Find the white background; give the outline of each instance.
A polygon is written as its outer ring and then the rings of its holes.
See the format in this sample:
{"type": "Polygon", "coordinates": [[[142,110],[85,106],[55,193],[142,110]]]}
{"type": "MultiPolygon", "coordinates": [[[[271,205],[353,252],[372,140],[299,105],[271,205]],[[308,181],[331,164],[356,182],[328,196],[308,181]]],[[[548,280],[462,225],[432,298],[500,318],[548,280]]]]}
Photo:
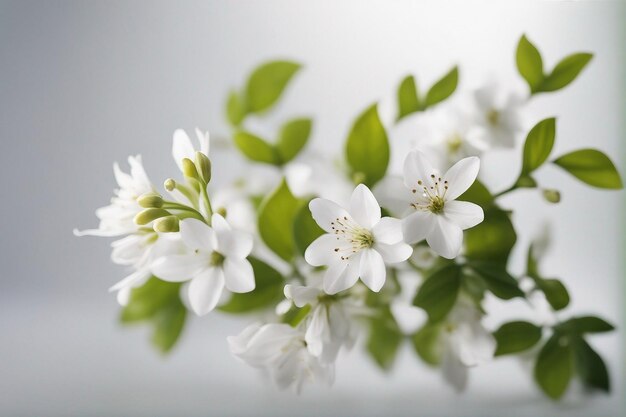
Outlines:
{"type": "MultiPolygon", "coordinates": [[[[461,64],[461,89],[467,89],[494,75],[512,89],[525,89],[514,67],[514,47],[523,32],[538,45],[549,68],[569,52],[594,51],[595,59],[574,84],[561,92],[538,97],[529,107],[529,122],[558,115],[556,154],[590,145],[609,153],[622,171],[624,47],[623,8],[619,2],[414,2],[387,1],[299,2],[286,1],[176,2],[0,2],[0,182],[2,186],[0,262],[0,416],[327,415],[520,416],[620,416],[623,373],[622,331],[594,337],[591,342],[606,359],[614,385],[613,395],[585,397],[575,388],[560,405],[545,399],[534,386],[530,375],[516,359],[500,359],[471,373],[470,389],[460,397],[442,383],[439,373],[419,363],[407,345],[391,373],[385,376],[357,349],[340,360],[334,388],[309,388],[300,397],[279,391],[229,355],[224,337],[239,332],[248,321],[214,315],[192,320],[174,354],[163,359],[149,347],[144,329],[123,329],[116,324],[117,304],[105,290],[125,272],[110,263],[108,245],[102,240],[72,237],[71,228],[96,226],[93,210],[106,203],[114,184],[110,163],[141,152],[151,178],[157,184],[176,171],[169,152],[173,129],[200,126],[221,137],[228,133],[222,110],[228,88],[241,85],[248,70],[263,60],[282,57],[300,60],[306,66],[287,93],[279,114],[310,114],[316,117],[312,148],[338,153],[353,117],[372,102],[390,95],[406,72],[416,73],[420,84],[430,84],[454,64],[461,64]]],[[[537,175],[541,183],[562,190],[563,200],[559,206],[547,205],[535,191],[518,192],[502,203],[516,209],[514,220],[521,234],[511,269],[520,273],[526,245],[548,220],[556,242],[543,267],[545,275],[562,277],[570,289],[573,304],[564,314],[596,313],[623,328],[622,193],[592,190],[553,168],[544,168],[537,175]]],[[[519,153],[495,153],[483,161],[485,180],[496,189],[508,186],[519,169],[519,153]]],[[[218,151],[213,157],[215,182],[236,176],[242,166],[242,158],[218,151]]],[[[487,322],[493,328],[507,318],[528,314],[521,302],[493,302],[487,306],[498,317],[487,322]]]]}

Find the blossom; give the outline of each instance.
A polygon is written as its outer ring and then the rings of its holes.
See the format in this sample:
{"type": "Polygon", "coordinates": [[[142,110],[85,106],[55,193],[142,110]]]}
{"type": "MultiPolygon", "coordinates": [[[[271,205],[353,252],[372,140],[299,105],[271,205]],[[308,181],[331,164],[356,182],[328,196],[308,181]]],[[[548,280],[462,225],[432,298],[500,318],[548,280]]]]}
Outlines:
{"type": "Polygon", "coordinates": [[[183,167],[182,161],[186,158],[195,161],[195,152],[198,151],[208,156],[209,152],[210,140],[209,132],[208,131],[204,133],[197,127],[195,131],[198,143],[198,149],[195,148],[186,132],[182,129],[178,129],[173,133],[172,156],[182,173],[183,167]]]}
{"type": "Polygon", "coordinates": [[[390,217],[381,218],[381,209],[369,188],[361,184],[354,189],[351,198],[349,211],[330,200],[319,198],[314,199],[310,202],[309,207],[313,217],[320,227],[327,232],[312,242],[305,252],[305,260],[312,266],[328,266],[324,278],[324,289],[329,295],[351,288],[360,278],[372,291],[378,292],[386,281],[386,271],[385,264],[405,261],[411,254],[412,248],[403,242],[401,221],[390,217]]]}
{"type": "Polygon", "coordinates": [[[271,323],[266,325],[255,324],[249,326],[236,336],[227,337],[231,353],[251,366],[267,371],[279,388],[284,389],[291,387],[299,394],[305,382],[320,382],[331,385],[334,380],[334,365],[322,365],[317,357],[313,356],[307,348],[304,334],[301,328],[293,328],[287,324],[271,323]]]}
{"type": "Polygon", "coordinates": [[[114,196],[111,200],[111,204],[96,210],[96,215],[100,220],[98,229],[91,229],[80,231],[75,229],[74,234],[78,236],[90,235],[95,236],[110,237],[123,235],[133,233],[138,230],[138,226],[134,222],[134,218],[142,209],[136,201],[139,196],[145,193],[153,191],[153,187],[146,173],[142,164],[141,155],[127,157],[130,167],[130,173],[124,173],[120,168],[118,164],[114,163],[113,169],[115,178],[119,188],[114,191],[114,196]]]}
{"type": "Polygon", "coordinates": [[[430,163],[420,151],[414,150],[407,155],[404,165],[404,184],[408,192],[403,193],[408,205],[413,212],[403,219],[402,225],[405,240],[410,243],[415,243],[425,239],[431,248],[441,256],[450,259],[458,255],[462,246],[463,230],[470,228],[482,222],[484,215],[482,208],[474,203],[455,200],[472,185],[476,178],[479,170],[480,162],[477,157],[470,157],[463,159],[450,168],[443,176],[432,167],[430,163]]]}
{"type": "Polygon", "coordinates": [[[166,281],[175,282],[181,282],[190,281],[188,288],[188,298],[194,312],[199,315],[204,315],[214,309],[221,297],[224,287],[231,292],[242,293],[252,291],[255,287],[254,274],[251,264],[246,258],[251,252],[253,243],[251,236],[243,232],[232,230],[230,226],[222,216],[216,213],[211,218],[212,227],[199,220],[191,218],[182,220],[180,224],[180,235],[184,244],[192,252],[185,254],[169,254],[158,259],[152,265],[152,272],[158,277],[166,281]]]}
{"type": "Polygon", "coordinates": [[[458,391],[462,391],[467,384],[468,372],[468,367],[473,367],[484,364],[493,358],[496,348],[496,342],[494,336],[481,324],[482,314],[469,300],[461,299],[448,316],[444,324],[441,335],[442,355],[442,368],[444,379],[453,385],[458,391]]]}
{"type": "Polygon", "coordinates": [[[292,301],[295,306],[301,308],[308,304],[312,307],[306,322],[305,340],[309,351],[313,356],[318,357],[323,364],[332,364],[336,359],[341,346],[351,349],[356,339],[354,329],[351,325],[349,314],[350,302],[348,298],[339,299],[326,295],[322,289],[312,286],[285,285],[284,292],[287,299],[292,301]]]}

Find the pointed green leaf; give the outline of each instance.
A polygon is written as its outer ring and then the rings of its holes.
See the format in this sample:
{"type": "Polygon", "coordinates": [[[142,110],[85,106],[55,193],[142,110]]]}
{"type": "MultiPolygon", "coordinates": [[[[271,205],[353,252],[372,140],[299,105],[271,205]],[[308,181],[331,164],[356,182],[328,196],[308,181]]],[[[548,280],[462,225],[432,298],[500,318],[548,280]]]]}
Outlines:
{"type": "Polygon", "coordinates": [[[465,253],[467,258],[473,261],[484,261],[497,262],[506,265],[509,255],[515,243],[517,238],[515,230],[507,213],[497,207],[493,207],[485,211],[484,221],[478,225],[465,231],[464,241],[466,250],[465,253]]]}
{"type": "Polygon", "coordinates": [[[559,399],[566,391],[573,373],[573,351],[569,339],[554,334],[547,342],[540,351],[535,365],[534,372],[535,379],[541,388],[547,395],[553,399],[559,399]]]}
{"type": "Polygon", "coordinates": [[[234,141],[236,146],[247,158],[253,161],[277,165],[280,162],[272,146],[264,140],[257,136],[251,133],[243,131],[235,132],[234,141]]]}
{"type": "Polygon", "coordinates": [[[524,145],[523,158],[522,175],[529,174],[543,164],[551,153],[554,143],[556,131],[555,118],[549,118],[541,121],[534,126],[528,134],[524,145]]]}
{"type": "Polygon", "coordinates": [[[284,178],[277,189],[264,200],[259,209],[258,222],[259,233],[265,244],[279,256],[289,262],[293,257],[295,253],[295,245],[292,231],[295,217],[302,204],[291,192],[284,178]]]}
{"type": "Polygon", "coordinates": [[[171,304],[157,312],[153,319],[154,329],[151,340],[154,346],[162,353],[168,353],[174,346],[178,340],[182,332],[186,318],[187,310],[182,303],[171,304]]]}
{"type": "Polygon", "coordinates": [[[284,61],[274,61],[263,64],[254,70],[248,80],[246,87],[246,99],[248,112],[259,113],[268,110],[277,102],[291,79],[302,66],[294,62],[284,61]]]}
{"type": "Polygon", "coordinates": [[[440,325],[429,323],[427,323],[411,337],[411,340],[416,352],[420,358],[430,365],[438,365],[441,361],[441,348],[440,337],[442,329],[440,325]]]}
{"type": "Polygon", "coordinates": [[[571,83],[585,67],[593,57],[593,55],[589,53],[576,53],[566,57],[558,63],[550,74],[545,77],[539,86],[539,90],[545,92],[549,92],[561,89],[571,83]]]}
{"type": "Polygon", "coordinates": [[[558,311],[563,309],[569,305],[570,299],[567,289],[558,279],[546,279],[536,278],[535,281],[539,289],[544,292],[547,300],[553,309],[558,311]]]}
{"type": "Polygon", "coordinates": [[[499,298],[507,300],[516,297],[523,297],[524,295],[523,291],[519,288],[517,280],[507,272],[505,267],[502,263],[488,262],[473,262],[469,264],[470,268],[484,280],[488,288],[493,294],[499,298]]]}
{"type": "Polygon", "coordinates": [[[307,247],[318,237],[325,233],[324,232],[315,221],[312,216],[307,203],[302,205],[302,206],[297,213],[294,222],[294,238],[297,250],[303,257],[307,247]]]}
{"type": "Polygon", "coordinates": [[[591,149],[582,149],[564,155],[556,159],[553,163],[565,170],[575,177],[589,185],[601,188],[612,189],[619,189],[623,188],[622,180],[616,168],[609,158],[603,153],[597,150],[591,149]]]}
{"type": "Polygon", "coordinates": [[[381,315],[370,320],[370,332],[366,346],[367,350],[378,365],[384,370],[389,370],[393,364],[403,338],[403,336],[393,316],[387,308],[381,315]]]}
{"type": "Polygon", "coordinates": [[[307,142],[311,133],[312,123],[311,119],[305,118],[297,118],[289,121],[282,126],[276,147],[280,160],[283,164],[288,162],[297,156],[299,152],[303,149],[307,142]]]}
{"type": "Polygon", "coordinates": [[[396,120],[398,121],[410,114],[420,110],[419,98],[415,78],[411,75],[407,75],[401,82],[398,88],[397,95],[398,114],[396,120]]]}
{"type": "Polygon", "coordinates": [[[493,334],[497,342],[497,347],[495,356],[517,353],[529,349],[541,340],[542,333],[542,329],[531,323],[523,321],[512,321],[504,324],[497,330],[493,334]]]}
{"type": "Polygon", "coordinates": [[[233,127],[238,127],[241,123],[245,117],[246,112],[245,105],[242,98],[237,91],[233,90],[229,94],[227,102],[226,113],[228,120],[233,127]]]}
{"type": "Polygon", "coordinates": [[[456,302],[461,283],[461,270],[459,266],[455,264],[448,264],[437,270],[428,277],[419,289],[413,301],[413,305],[423,308],[427,313],[431,322],[437,322],[445,318],[456,302]]]}
{"type": "Polygon", "coordinates": [[[426,95],[425,104],[425,108],[432,106],[446,99],[453,94],[457,87],[458,81],[458,67],[455,66],[443,77],[432,86],[426,95]]]}
{"type": "Polygon", "coordinates": [[[376,103],[365,110],[356,120],[348,136],[346,144],[346,157],[354,175],[362,177],[363,181],[367,186],[371,187],[385,175],[389,161],[390,153],[389,145],[386,131],[379,117],[376,103]]]}
{"type": "Polygon", "coordinates": [[[256,258],[250,257],[249,260],[253,268],[255,280],[255,289],[247,293],[233,293],[228,302],[217,308],[221,311],[228,313],[248,313],[265,308],[272,307],[283,298],[284,279],[280,273],[266,263],[256,258]]]}
{"type": "Polygon", "coordinates": [[[543,80],[543,65],[542,58],[539,51],[537,49],[528,39],[524,34],[518,42],[516,54],[516,62],[519,73],[525,79],[529,86],[532,94],[533,93],[537,92],[540,85],[543,80]]]}
{"type": "Polygon", "coordinates": [[[610,392],[610,380],[607,368],[603,360],[597,352],[582,338],[574,338],[573,345],[576,369],[586,387],[593,389],[598,389],[606,392],[610,392]]]}
{"type": "Polygon", "coordinates": [[[565,322],[558,325],[555,329],[561,332],[580,335],[587,333],[600,333],[613,331],[615,327],[606,321],[598,317],[592,316],[581,316],[571,318],[565,322]]]}

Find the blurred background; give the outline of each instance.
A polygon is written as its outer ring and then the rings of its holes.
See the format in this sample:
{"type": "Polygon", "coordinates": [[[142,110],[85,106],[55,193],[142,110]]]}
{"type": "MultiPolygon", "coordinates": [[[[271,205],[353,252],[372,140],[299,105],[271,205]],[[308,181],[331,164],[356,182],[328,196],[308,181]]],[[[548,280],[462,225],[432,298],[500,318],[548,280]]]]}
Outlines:
{"type": "MultiPolygon", "coordinates": [[[[623,193],[594,190],[547,166],[538,176],[563,192],[560,206],[548,205],[536,191],[521,191],[503,201],[506,207],[518,207],[514,220],[520,235],[511,269],[521,273],[526,245],[549,221],[555,244],[543,265],[546,276],[558,276],[568,285],[573,301],[565,314],[594,313],[616,324],[618,331],[592,338],[592,344],[607,361],[613,382],[612,395],[585,396],[575,385],[561,404],[548,401],[535,386],[530,372],[518,358],[503,358],[471,371],[469,390],[460,396],[444,384],[438,372],[420,363],[406,345],[389,375],[379,371],[359,349],[340,358],[334,388],[308,387],[301,396],[280,392],[230,355],[224,337],[238,333],[249,321],[215,314],[191,320],[180,343],[169,357],[162,357],[149,345],[147,328],[120,328],[116,299],[106,291],[125,271],[110,262],[108,243],[102,239],[73,237],[71,229],[97,226],[93,210],[108,203],[114,185],[112,161],[124,162],[128,154],[142,153],[148,174],[157,185],[177,171],[170,154],[171,134],[177,127],[210,129],[214,137],[228,134],[223,108],[228,89],[242,85],[248,71],[263,60],[286,57],[305,64],[276,111],[280,114],[311,114],[315,122],[310,148],[337,155],[354,117],[371,102],[391,97],[401,77],[410,72],[429,85],[457,62],[461,67],[461,89],[471,88],[493,76],[524,92],[524,84],[515,69],[514,50],[521,33],[526,33],[540,49],[549,68],[569,52],[593,51],[593,62],[569,88],[534,99],[529,110],[531,125],[545,116],[559,116],[555,154],[590,145],[609,154],[623,174],[624,123],[624,7],[620,1],[561,2],[257,1],[132,1],[0,1],[0,179],[4,193],[1,206],[0,275],[0,416],[204,416],[208,415],[269,416],[319,415],[528,416],[623,416],[623,193]]],[[[485,181],[496,189],[507,187],[518,171],[520,152],[492,153],[483,163],[485,181]]],[[[237,154],[220,151],[212,155],[215,181],[222,184],[241,173],[244,160],[237,154]]],[[[489,301],[490,327],[529,314],[523,303],[489,301]]]]}

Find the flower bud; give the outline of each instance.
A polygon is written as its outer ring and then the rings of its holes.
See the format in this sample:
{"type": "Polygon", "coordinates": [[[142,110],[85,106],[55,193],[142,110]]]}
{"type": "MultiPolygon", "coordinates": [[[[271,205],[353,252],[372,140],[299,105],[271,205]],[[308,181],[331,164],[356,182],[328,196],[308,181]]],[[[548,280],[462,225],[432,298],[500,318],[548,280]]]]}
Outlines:
{"type": "Polygon", "coordinates": [[[166,216],[168,216],[171,214],[168,211],[160,208],[147,208],[139,213],[135,216],[134,221],[137,225],[145,225],[156,219],[166,216]]]}
{"type": "Polygon", "coordinates": [[[174,179],[170,178],[167,178],[164,183],[164,187],[167,191],[171,192],[172,191],[176,188],[176,182],[174,179]]]}
{"type": "Polygon", "coordinates": [[[202,180],[203,180],[205,184],[209,183],[211,179],[211,164],[210,160],[206,155],[201,152],[196,152],[195,157],[195,164],[198,171],[202,180]]]}
{"type": "Polygon", "coordinates": [[[145,193],[138,197],[137,201],[141,207],[148,208],[161,208],[163,205],[163,198],[159,194],[150,192],[151,193],[145,193]]]}
{"type": "Polygon", "coordinates": [[[222,217],[226,218],[227,215],[227,211],[225,207],[218,207],[215,211],[215,213],[220,214],[222,217]]]}
{"type": "Polygon", "coordinates": [[[162,217],[154,221],[153,225],[153,229],[157,232],[169,233],[176,232],[180,231],[179,224],[179,219],[173,215],[162,217]]]}
{"type": "Polygon", "coordinates": [[[545,200],[551,203],[559,203],[561,198],[560,193],[558,190],[550,189],[544,189],[543,191],[542,189],[543,198],[544,196],[545,200]]]}
{"type": "Polygon", "coordinates": [[[190,178],[197,180],[199,180],[199,175],[195,165],[190,159],[186,158],[185,157],[182,161],[183,167],[183,173],[185,177],[190,178]]]}

